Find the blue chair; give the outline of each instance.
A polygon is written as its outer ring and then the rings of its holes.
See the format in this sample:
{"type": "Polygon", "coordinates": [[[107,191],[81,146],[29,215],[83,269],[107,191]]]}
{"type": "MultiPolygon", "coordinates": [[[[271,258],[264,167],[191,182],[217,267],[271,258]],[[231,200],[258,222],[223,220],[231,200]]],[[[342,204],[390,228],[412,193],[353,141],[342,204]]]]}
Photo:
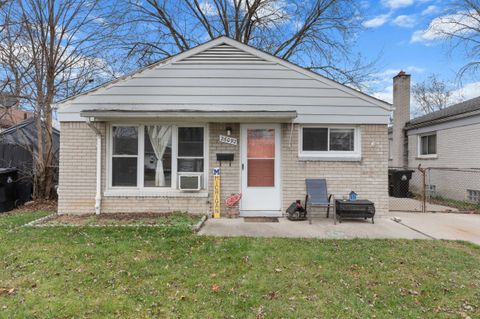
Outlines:
{"type": "MultiPolygon", "coordinates": [[[[305,207],[310,225],[312,222],[312,215],[310,211],[310,207],[321,207],[327,209],[327,214],[326,216],[328,219],[329,215],[330,207],[333,206],[331,202],[332,194],[329,195],[327,191],[327,184],[325,179],[306,179],[306,190],[307,192],[305,200],[305,207]]],[[[334,222],[336,222],[335,219],[334,217],[334,222]]]]}

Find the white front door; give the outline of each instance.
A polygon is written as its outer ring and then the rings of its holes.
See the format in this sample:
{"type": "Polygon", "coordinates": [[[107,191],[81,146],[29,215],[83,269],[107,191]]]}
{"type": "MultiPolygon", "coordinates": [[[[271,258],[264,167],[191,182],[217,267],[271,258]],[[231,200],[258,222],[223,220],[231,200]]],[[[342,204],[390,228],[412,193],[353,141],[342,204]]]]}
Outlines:
{"type": "Polygon", "coordinates": [[[280,130],[281,128],[279,124],[250,124],[241,126],[241,174],[242,196],[240,207],[242,216],[281,216],[280,157],[281,152],[280,137],[280,130]]]}

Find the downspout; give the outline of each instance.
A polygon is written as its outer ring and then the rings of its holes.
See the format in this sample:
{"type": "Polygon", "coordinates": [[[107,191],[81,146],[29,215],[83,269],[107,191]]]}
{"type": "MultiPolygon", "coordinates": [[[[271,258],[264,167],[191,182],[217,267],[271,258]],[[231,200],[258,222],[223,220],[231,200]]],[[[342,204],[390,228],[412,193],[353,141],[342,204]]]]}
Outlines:
{"type": "Polygon", "coordinates": [[[96,185],[95,208],[95,214],[100,214],[101,210],[101,137],[102,139],[101,133],[95,125],[91,122],[90,118],[86,118],[86,123],[92,130],[96,135],[96,185]]]}

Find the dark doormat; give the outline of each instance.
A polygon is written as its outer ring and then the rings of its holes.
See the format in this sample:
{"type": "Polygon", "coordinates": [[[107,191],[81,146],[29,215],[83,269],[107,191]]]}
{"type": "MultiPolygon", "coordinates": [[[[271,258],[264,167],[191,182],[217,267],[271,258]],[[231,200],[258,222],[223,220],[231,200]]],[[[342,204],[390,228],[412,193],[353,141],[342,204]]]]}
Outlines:
{"type": "Polygon", "coordinates": [[[244,222],[279,222],[279,221],[277,217],[244,217],[244,222]]]}

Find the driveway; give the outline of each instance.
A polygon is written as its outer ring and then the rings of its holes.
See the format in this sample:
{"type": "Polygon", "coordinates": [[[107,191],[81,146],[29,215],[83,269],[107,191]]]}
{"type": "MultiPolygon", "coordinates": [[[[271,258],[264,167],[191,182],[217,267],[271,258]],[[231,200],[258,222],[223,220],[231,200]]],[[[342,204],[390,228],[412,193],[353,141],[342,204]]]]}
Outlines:
{"type": "Polygon", "coordinates": [[[480,245],[480,215],[447,213],[407,213],[391,212],[389,216],[395,216],[401,219],[401,223],[404,225],[426,234],[436,239],[459,240],[469,241],[480,245]]]}
{"type": "Polygon", "coordinates": [[[334,226],[332,219],[320,218],[314,220],[312,226],[307,221],[293,222],[283,218],[279,218],[279,222],[244,222],[243,218],[231,219],[208,219],[203,228],[199,231],[199,235],[220,236],[274,237],[326,238],[385,238],[408,239],[435,239],[466,240],[480,245],[480,215],[473,215],[446,213],[411,213],[392,212],[388,214],[375,219],[375,224],[361,220],[347,220],[334,226]],[[399,223],[392,220],[393,216],[398,218],[402,221],[399,223]]]}
{"type": "MultiPolygon", "coordinates": [[[[422,201],[416,199],[410,198],[401,198],[389,197],[389,206],[391,211],[410,212],[422,212],[422,208],[423,204],[422,201]]],[[[426,211],[431,212],[441,212],[445,213],[452,212],[458,212],[457,208],[441,205],[436,204],[432,204],[427,202],[426,205],[426,211]]]]}

